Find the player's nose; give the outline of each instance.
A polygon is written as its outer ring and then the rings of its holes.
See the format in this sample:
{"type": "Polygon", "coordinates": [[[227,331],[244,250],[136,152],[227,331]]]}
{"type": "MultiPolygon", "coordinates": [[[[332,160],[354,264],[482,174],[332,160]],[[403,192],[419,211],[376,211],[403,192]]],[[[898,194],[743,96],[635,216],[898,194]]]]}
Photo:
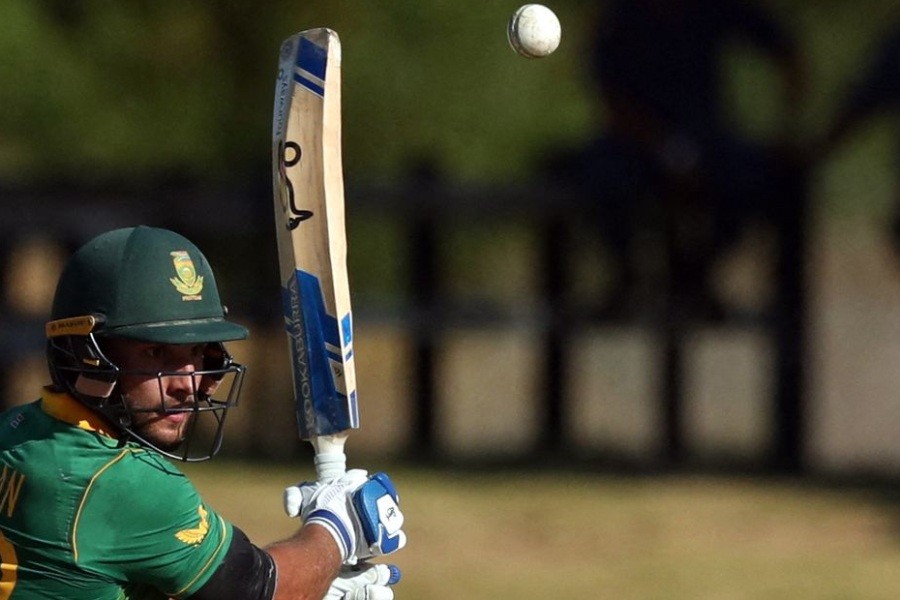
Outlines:
{"type": "Polygon", "coordinates": [[[165,377],[166,392],[168,396],[175,398],[182,402],[193,401],[199,382],[200,376],[195,374],[196,369],[193,364],[186,364],[175,370],[165,377]]]}

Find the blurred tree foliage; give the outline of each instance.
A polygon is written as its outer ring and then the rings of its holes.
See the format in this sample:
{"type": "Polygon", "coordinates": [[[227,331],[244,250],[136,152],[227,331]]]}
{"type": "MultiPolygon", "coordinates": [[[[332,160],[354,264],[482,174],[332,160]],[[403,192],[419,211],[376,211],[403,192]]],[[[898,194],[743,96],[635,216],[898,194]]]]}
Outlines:
{"type": "MultiPolygon", "coordinates": [[[[505,22],[519,2],[508,0],[331,0],[319,2],[228,0],[5,0],[0,3],[0,108],[0,181],[30,181],[49,172],[90,182],[164,174],[223,181],[253,175],[267,181],[273,85],[279,42],[300,29],[326,25],[338,31],[344,44],[344,150],[347,178],[393,178],[425,158],[451,177],[464,180],[513,179],[525,175],[544,150],[585,140],[603,117],[586,80],[584,50],[595,11],[603,8],[603,0],[555,0],[550,3],[564,24],[563,44],[552,57],[534,62],[517,57],[506,47],[505,22]]],[[[896,0],[824,0],[812,3],[795,0],[770,0],[770,5],[795,28],[809,57],[811,93],[803,131],[818,131],[880,35],[898,17],[896,0]]],[[[773,91],[759,81],[760,63],[744,57],[735,62],[731,83],[737,117],[750,133],[770,134],[773,91]]],[[[861,159],[840,164],[825,193],[847,197],[861,162],[886,170],[886,138],[873,138],[861,159]]]]}
{"type": "Polygon", "coordinates": [[[532,155],[548,140],[576,138],[585,126],[589,111],[577,75],[578,14],[588,2],[559,2],[557,9],[568,26],[565,44],[554,59],[538,62],[519,59],[506,47],[505,22],[513,6],[508,2],[441,1],[379,2],[356,0],[320,2],[225,0],[194,1],[174,0],[4,0],[0,5],[0,77],[0,178],[25,181],[49,170],[90,180],[135,176],[158,171],[217,178],[268,168],[274,73],[280,41],[300,29],[326,25],[338,31],[343,41],[344,130],[345,162],[348,171],[389,176],[423,154],[460,177],[490,177],[521,173],[532,155]]]}

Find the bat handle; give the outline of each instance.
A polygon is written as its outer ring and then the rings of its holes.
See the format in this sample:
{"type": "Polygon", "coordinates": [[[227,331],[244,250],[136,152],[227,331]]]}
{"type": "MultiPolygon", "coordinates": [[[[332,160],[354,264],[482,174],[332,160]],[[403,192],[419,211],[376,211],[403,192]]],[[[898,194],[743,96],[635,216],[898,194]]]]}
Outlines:
{"type": "Polygon", "coordinates": [[[315,465],[318,481],[327,481],[343,475],[346,471],[346,456],[344,452],[344,445],[346,440],[346,436],[319,436],[310,441],[315,449],[315,465]]]}

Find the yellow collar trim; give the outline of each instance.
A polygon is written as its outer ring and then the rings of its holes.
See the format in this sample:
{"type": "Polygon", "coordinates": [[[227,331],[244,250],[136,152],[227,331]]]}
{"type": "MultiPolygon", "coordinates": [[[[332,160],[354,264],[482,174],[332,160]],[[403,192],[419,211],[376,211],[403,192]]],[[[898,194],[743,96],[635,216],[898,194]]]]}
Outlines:
{"type": "Polygon", "coordinates": [[[107,421],[74,398],[67,394],[52,391],[49,387],[45,387],[41,402],[41,407],[44,412],[55,419],[71,424],[81,429],[97,433],[101,435],[115,439],[119,437],[115,430],[107,421]]]}

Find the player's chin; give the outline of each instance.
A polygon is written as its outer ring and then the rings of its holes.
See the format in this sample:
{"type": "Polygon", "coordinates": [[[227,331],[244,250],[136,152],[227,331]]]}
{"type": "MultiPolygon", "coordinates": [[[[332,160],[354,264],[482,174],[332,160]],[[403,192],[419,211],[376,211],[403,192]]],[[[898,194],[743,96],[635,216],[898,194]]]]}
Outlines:
{"type": "Polygon", "coordinates": [[[143,425],[140,432],[143,437],[162,450],[169,451],[175,450],[184,442],[190,421],[192,417],[189,413],[177,413],[167,415],[163,414],[156,417],[143,425]]]}

